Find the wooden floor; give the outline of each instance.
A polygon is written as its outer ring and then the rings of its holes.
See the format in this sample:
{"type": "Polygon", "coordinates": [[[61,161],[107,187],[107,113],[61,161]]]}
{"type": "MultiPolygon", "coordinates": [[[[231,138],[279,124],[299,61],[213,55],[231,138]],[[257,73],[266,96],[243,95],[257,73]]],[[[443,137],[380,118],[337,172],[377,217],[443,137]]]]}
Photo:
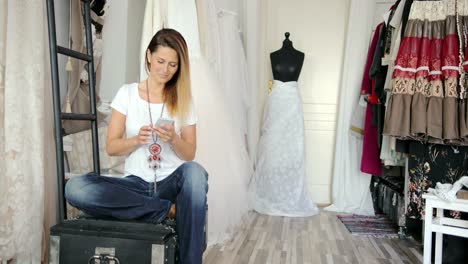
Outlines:
{"type": "Polygon", "coordinates": [[[262,264],[266,263],[277,264],[293,264],[347,263],[422,263],[422,249],[411,239],[402,240],[397,238],[393,239],[351,235],[346,228],[337,218],[335,213],[322,211],[320,215],[304,218],[277,217],[262,215],[253,212],[248,215],[245,227],[241,229],[233,239],[223,244],[210,247],[205,251],[203,264],[262,264]]]}

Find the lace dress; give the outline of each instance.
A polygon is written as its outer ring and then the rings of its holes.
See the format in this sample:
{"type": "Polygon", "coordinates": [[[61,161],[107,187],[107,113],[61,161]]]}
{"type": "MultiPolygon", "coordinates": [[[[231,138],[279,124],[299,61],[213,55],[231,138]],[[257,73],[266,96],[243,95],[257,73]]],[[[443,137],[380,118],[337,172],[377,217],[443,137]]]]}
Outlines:
{"type": "Polygon", "coordinates": [[[315,215],[320,212],[306,192],[305,179],[305,149],[304,122],[301,99],[298,88],[297,82],[283,82],[275,80],[272,87],[272,91],[267,100],[265,107],[257,158],[257,166],[250,187],[250,199],[254,209],[260,213],[272,215],[294,217],[315,215]]]}

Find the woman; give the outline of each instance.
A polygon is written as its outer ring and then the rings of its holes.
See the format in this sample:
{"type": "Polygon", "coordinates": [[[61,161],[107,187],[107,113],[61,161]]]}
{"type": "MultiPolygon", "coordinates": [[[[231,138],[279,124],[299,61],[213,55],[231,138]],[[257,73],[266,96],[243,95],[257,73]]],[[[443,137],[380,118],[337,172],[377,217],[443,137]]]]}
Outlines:
{"type": "Polygon", "coordinates": [[[167,217],[173,217],[174,213],[177,220],[177,230],[180,240],[180,258],[182,263],[202,263],[203,230],[205,221],[207,184],[208,173],[198,164],[192,161],[196,150],[196,123],[197,119],[191,99],[188,50],[185,40],[179,32],[171,29],[164,29],[157,32],[151,40],[146,51],[146,64],[149,78],[139,83],[125,85],[119,90],[112,103],[112,110],[106,143],[106,149],[109,155],[126,155],[125,168],[125,178],[112,178],[89,174],[71,179],[66,185],[65,196],[70,204],[87,213],[96,216],[109,216],[121,219],[137,219],[149,222],[159,223],[167,217]],[[170,119],[174,123],[166,122],[159,126],[154,125],[159,118],[170,119]]]}
{"type": "MultiPolygon", "coordinates": [[[[252,165],[245,147],[245,140],[240,128],[234,120],[228,102],[231,98],[226,98],[223,88],[201,50],[197,11],[201,11],[204,7],[196,6],[194,0],[147,0],[143,22],[140,58],[143,63],[146,53],[147,44],[159,29],[165,27],[177,29],[186,39],[189,52],[191,75],[191,83],[193,100],[197,110],[197,150],[195,160],[199,162],[210,172],[208,200],[209,209],[207,213],[207,245],[213,245],[231,239],[237,231],[249,209],[247,188],[249,179],[252,174],[252,165]]],[[[206,29],[216,38],[218,32],[215,25],[209,24],[206,29]]],[[[142,63],[140,73],[140,80],[146,79],[146,66],[142,63]]],[[[203,41],[210,44],[207,48],[212,51],[216,50],[216,41],[207,40],[203,41]]],[[[215,11],[214,20],[218,19],[215,11]]],[[[232,71],[233,77],[237,74],[232,71]]]]}

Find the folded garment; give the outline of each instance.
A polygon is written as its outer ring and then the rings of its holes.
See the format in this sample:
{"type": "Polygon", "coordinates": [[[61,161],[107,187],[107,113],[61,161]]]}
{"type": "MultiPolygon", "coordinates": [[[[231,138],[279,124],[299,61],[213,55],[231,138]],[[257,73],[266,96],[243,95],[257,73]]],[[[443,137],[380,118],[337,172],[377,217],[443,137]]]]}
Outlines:
{"type": "Polygon", "coordinates": [[[457,199],[457,192],[463,188],[463,186],[468,187],[468,176],[463,176],[457,181],[453,184],[454,185],[448,183],[442,184],[444,183],[437,182],[435,188],[430,188],[429,187],[428,192],[433,194],[442,199],[448,201],[453,201],[457,199]]]}

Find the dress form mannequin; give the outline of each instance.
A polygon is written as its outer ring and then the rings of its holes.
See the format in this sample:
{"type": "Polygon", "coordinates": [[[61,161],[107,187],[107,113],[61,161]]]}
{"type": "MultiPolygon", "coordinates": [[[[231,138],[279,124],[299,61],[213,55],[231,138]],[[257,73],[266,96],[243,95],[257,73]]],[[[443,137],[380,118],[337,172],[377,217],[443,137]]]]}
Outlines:
{"type": "Polygon", "coordinates": [[[292,44],[292,41],[289,40],[290,33],[286,31],[285,36],[286,38],[283,42],[281,49],[275,51],[270,54],[270,58],[272,66],[273,78],[282,82],[297,81],[299,77],[303,63],[304,59],[304,53],[295,49],[292,44]]]}
{"type": "Polygon", "coordinates": [[[293,48],[292,43],[289,39],[290,34],[286,32],[282,48],[270,54],[273,74],[274,79],[272,83],[271,91],[266,100],[260,137],[258,145],[256,168],[249,187],[250,202],[253,209],[259,213],[271,215],[293,217],[305,217],[318,214],[319,210],[308,194],[306,188],[305,136],[302,103],[297,82],[304,60],[304,53],[293,48]]]}

